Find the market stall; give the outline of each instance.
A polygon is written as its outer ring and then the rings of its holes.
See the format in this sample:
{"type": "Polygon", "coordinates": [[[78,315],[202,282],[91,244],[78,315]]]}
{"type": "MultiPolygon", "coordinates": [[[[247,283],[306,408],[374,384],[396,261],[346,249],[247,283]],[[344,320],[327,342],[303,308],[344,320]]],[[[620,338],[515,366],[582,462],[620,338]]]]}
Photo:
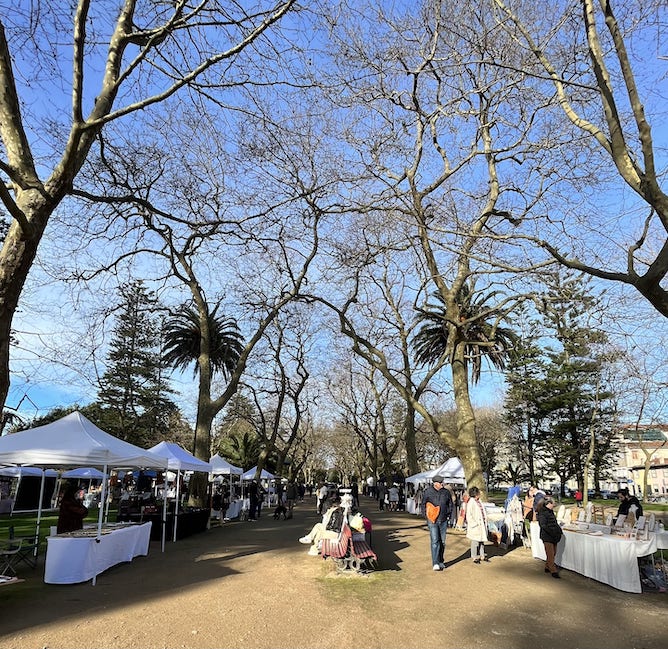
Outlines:
{"type": "MultiPolygon", "coordinates": [[[[607,526],[590,524],[586,527],[582,526],[579,530],[563,528],[563,536],[557,547],[556,560],[557,565],[609,585],[626,592],[638,593],[642,592],[638,559],[657,552],[657,539],[655,533],[650,533],[647,540],[640,540],[611,534],[607,526]]],[[[540,526],[534,521],[530,525],[532,554],[536,558],[545,560],[544,546],[540,538],[540,526]]]]}
{"type": "Polygon", "coordinates": [[[209,461],[212,467],[211,480],[215,483],[228,477],[228,483],[229,503],[225,511],[220,511],[215,514],[219,519],[230,520],[238,517],[243,507],[243,497],[235,498],[233,483],[233,476],[238,476],[240,483],[243,472],[243,468],[234,466],[218,454],[214,454],[209,461]]]}
{"type": "MultiPolygon", "coordinates": [[[[105,476],[102,485],[100,501],[105,503],[107,488],[107,477],[110,467],[146,467],[167,469],[168,459],[119,439],[101,430],[79,412],[74,412],[52,423],[0,437],[0,464],[37,466],[42,468],[65,467],[69,468],[86,467],[100,468],[105,476]]],[[[99,507],[99,511],[96,540],[99,544],[102,537],[103,507],[99,507]]],[[[39,539],[39,530],[42,510],[40,505],[38,512],[35,537],[39,539]]],[[[164,523],[162,547],[164,551],[164,523]]]]}
{"type": "Polygon", "coordinates": [[[445,477],[447,483],[464,489],[466,485],[465,473],[461,461],[456,458],[450,458],[437,468],[415,474],[405,479],[406,507],[406,512],[418,515],[420,514],[420,494],[427,485],[431,484],[432,478],[438,475],[445,477]]]}
{"type": "Polygon", "coordinates": [[[165,523],[171,528],[171,535],[174,542],[178,539],[178,528],[181,524],[186,525],[190,534],[206,529],[210,513],[209,509],[181,510],[179,497],[180,485],[179,474],[186,471],[211,473],[212,465],[197,458],[175,443],[163,441],[148,449],[154,453],[168,458],[168,469],[177,472],[176,493],[173,510],[165,523]],[[199,529],[197,523],[203,517],[205,521],[203,529],[199,529]]]}
{"type": "Polygon", "coordinates": [[[136,525],[128,524],[124,525],[114,524],[104,526],[98,539],[97,529],[86,530],[47,537],[48,546],[45,565],[45,584],[70,584],[83,582],[94,578],[109,568],[120,563],[132,561],[135,557],[148,554],[151,531],[151,523],[136,525]]]}

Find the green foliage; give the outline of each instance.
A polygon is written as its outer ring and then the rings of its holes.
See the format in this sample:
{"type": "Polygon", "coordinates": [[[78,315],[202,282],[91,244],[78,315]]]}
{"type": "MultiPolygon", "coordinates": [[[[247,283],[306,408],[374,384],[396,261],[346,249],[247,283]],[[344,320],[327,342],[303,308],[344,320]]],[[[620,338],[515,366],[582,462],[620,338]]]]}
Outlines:
{"type": "Polygon", "coordinates": [[[500,370],[504,370],[508,352],[512,349],[516,336],[510,329],[499,326],[494,318],[498,315],[487,303],[498,294],[476,295],[471,287],[465,283],[457,297],[459,322],[450,322],[444,298],[437,292],[432,294],[437,300],[436,304],[427,304],[425,308],[420,310],[418,321],[423,323],[413,341],[414,350],[417,362],[423,365],[434,365],[457,344],[464,344],[471,373],[471,382],[476,383],[480,380],[483,357],[494,367],[500,370]]]}
{"type": "Polygon", "coordinates": [[[258,435],[253,432],[248,431],[246,432],[236,432],[220,440],[217,452],[232,464],[241,467],[246,471],[257,464],[262,448],[261,441],[258,435]]]}
{"type": "Polygon", "coordinates": [[[205,336],[209,341],[209,361],[214,372],[218,371],[228,378],[234,370],[244,348],[243,340],[236,322],[233,318],[227,318],[217,315],[218,305],[209,313],[205,315],[205,325],[203,329],[199,313],[195,308],[185,305],[167,323],[163,351],[165,363],[178,369],[185,369],[194,362],[193,376],[197,374],[200,368],[199,361],[202,350],[202,341],[205,336]]]}
{"type": "Polygon", "coordinates": [[[123,297],[114,329],[108,357],[108,366],[100,381],[98,402],[90,407],[96,424],[111,434],[142,447],[148,447],[168,437],[170,418],[179,410],[169,397],[172,393],[165,379],[165,365],[161,359],[162,325],[155,315],[158,304],[154,294],[146,290],[141,280],[122,287],[123,297]]]}
{"type": "MultiPolygon", "coordinates": [[[[615,425],[615,412],[611,402],[612,392],[605,384],[604,370],[611,360],[605,348],[606,336],[588,324],[591,315],[598,307],[596,299],[588,293],[586,283],[578,277],[569,276],[564,279],[556,275],[549,279],[550,286],[540,308],[544,326],[557,342],[556,346],[540,347],[535,333],[520,342],[510,360],[506,379],[509,386],[506,403],[509,423],[522,432],[530,458],[540,458],[542,469],[560,476],[562,484],[574,476],[581,483],[592,432],[596,439],[595,472],[608,462],[612,451],[610,441],[615,425]]],[[[530,477],[533,482],[537,476],[531,465],[530,477]]]]}

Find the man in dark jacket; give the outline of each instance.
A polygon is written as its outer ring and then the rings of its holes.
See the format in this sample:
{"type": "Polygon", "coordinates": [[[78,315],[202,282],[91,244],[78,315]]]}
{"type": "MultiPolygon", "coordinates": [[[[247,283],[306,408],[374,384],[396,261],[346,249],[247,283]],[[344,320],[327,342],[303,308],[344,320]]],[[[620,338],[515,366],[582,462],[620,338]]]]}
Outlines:
{"type": "Polygon", "coordinates": [[[422,501],[431,541],[431,558],[434,571],[442,571],[445,567],[444,556],[448,523],[453,513],[453,505],[451,493],[444,485],[445,478],[441,476],[435,476],[432,480],[432,485],[426,488],[422,501]]]}
{"type": "Polygon", "coordinates": [[[635,506],[636,510],[635,514],[637,518],[643,515],[643,508],[638,498],[630,493],[628,488],[623,488],[618,490],[618,496],[620,500],[620,504],[618,509],[617,516],[621,515],[628,516],[631,506],[635,506]]]}

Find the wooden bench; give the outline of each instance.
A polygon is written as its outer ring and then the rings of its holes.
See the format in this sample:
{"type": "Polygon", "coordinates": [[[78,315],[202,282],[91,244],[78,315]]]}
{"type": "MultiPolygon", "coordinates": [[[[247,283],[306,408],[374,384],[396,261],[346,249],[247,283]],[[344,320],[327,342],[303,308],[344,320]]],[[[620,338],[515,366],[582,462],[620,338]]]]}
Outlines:
{"type": "Polygon", "coordinates": [[[336,539],[323,539],[321,543],[321,554],[323,559],[332,558],[334,561],[339,571],[351,570],[355,572],[361,572],[366,569],[372,567],[372,562],[378,561],[375,553],[365,540],[353,540],[353,535],[347,520],[344,519],[341,531],[336,539]]]}

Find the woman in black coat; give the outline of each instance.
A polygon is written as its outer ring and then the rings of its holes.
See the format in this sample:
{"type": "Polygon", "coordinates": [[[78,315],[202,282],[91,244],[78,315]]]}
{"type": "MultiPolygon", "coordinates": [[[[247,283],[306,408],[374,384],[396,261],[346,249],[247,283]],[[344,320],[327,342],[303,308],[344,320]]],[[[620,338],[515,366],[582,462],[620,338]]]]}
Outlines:
{"type": "Polygon", "coordinates": [[[72,484],[68,484],[64,491],[60,505],[57,526],[57,533],[59,534],[71,532],[79,530],[83,528],[83,521],[88,514],[88,509],[82,504],[81,500],[77,497],[83,491],[76,488],[72,484]]]}
{"type": "Polygon", "coordinates": [[[560,578],[559,572],[555,562],[557,544],[561,540],[563,533],[554,513],[554,501],[549,495],[539,501],[537,509],[537,518],[540,528],[540,537],[544,544],[546,556],[546,563],[545,572],[549,572],[553,578],[560,578]]]}

